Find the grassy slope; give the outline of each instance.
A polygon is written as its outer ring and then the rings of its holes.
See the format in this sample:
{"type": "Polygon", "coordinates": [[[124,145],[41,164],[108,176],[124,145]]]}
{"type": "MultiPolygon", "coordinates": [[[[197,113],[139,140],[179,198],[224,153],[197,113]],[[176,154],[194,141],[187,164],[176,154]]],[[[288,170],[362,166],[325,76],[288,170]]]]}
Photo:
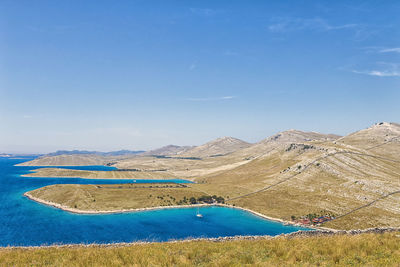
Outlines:
{"type": "Polygon", "coordinates": [[[73,166],[96,165],[102,165],[114,159],[114,157],[105,157],[97,155],[59,155],[57,156],[47,157],[43,157],[19,164],[17,165],[24,166],[58,166],[67,165],[73,166]]]}
{"type": "Polygon", "coordinates": [[[192,197],[197,198],[205,194],[189,187],[184,187],[174,184],[124,184],[122,185],[53,185],[41,188],[30,192],[32,196],[59,204],[71,208],[76,208],[80,210],[105,210],[110,211],[114,210],[143,208],[163,206],[178,205],[178,202],[186,197],[188,200],[192,197]]]}
{"type": "Polygon", "coordinates": [[[152,172],[130,171],[97,171],[75,170],[59,168],[41,168],[39,169],[33,170],[34,172],[22,176],[31,177],[62,177],[67,178],[76,177],[94,179],[173,179],[178,178],[172,174],[168,172],[152,172]]]}
{"type": "Polygon", "coordinates": [[[6,248],[0,249],[0,266],[28,266],[32,265],[49,266],[247,266],[333,266],[398,266],[400,262],[400,243],[398,233],[386,233],[384,234],[374,234],[326,236],[315,237],[279,238],[267,240],[247,240],[222,242],[198,241],[167,243],[140,244],[123,247],[102,247],[98,246],[88,247],[77,246],[61,248],[6,248]]]}

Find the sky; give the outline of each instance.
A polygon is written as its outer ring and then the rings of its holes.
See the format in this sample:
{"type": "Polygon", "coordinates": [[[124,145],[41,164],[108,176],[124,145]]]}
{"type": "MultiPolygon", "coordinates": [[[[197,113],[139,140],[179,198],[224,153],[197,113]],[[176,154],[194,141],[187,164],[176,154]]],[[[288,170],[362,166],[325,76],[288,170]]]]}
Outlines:
{"type": "Polygon", "coordinates": [[[0,153],[44,153],[62,149],[80,149],[106,151],[123,149],[146,150],[170,144],[183,145],[198,145],[222,136],[232,136],[251,142],[257,142],[280,131],[291,129],[345,135],[382,121],[400,122],[400,1],[278,1],[218,0],[66,1],[43,1],[1,0],[0,5],[0,153]]]}

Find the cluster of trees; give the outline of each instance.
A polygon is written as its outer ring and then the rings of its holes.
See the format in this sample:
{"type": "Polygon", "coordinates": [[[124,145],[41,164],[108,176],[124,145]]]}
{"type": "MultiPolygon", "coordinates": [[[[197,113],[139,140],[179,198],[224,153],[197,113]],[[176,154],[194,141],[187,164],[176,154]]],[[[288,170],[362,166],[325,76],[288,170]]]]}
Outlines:
{"type": "Polygon", "coordinates": [[[204,196],[199,197],[195,203],[206,203],[210,204],[215,202],[220,203],[224,203],[224,198],[220,196],[212,195],[214,196],[208,196],[204,195],[204,196]]]}
{"type": "Polygon", "coordinates": [[[194,197],[186,198],[186,196],[181,200],[178,202],[179,205],[184,204],[200,204],[204,203],[211,204],[216,202],[219,203],[224,203],[225,200],[224,199],[222,196],[218,196],[214,195],[212,196],[204,195],[197,198],[194,197]]]}
{"type": "Polygon", "coordinates": [[[318,213],[310,213],[306,215],[302,216],[298,218],[294,215],[291,216],[291,220],[302,219],[306,219],[306,218],[310,220],[310,221],[315,218],[318,218],[322,216],[331,217],[336,217],[336,215],[334,213],[327,211],[322,210],[318,213]]]}

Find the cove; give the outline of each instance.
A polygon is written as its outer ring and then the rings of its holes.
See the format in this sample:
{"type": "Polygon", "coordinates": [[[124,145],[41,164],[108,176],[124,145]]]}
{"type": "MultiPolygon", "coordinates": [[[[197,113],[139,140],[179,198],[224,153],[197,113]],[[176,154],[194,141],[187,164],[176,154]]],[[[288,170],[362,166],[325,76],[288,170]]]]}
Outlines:
{"type": "Polygon", "coordinates": [[[93,215],[75,214],[37,203],[24,197],[23,193],[47,185],[64,183],[91,184],[121,183],[132,182],[132,180],[96,180],[73,178],[32,178],[19,176],[39,167],[18,167],[14,165],[29,159],[14,159],[0,158],[0,246],[32,246],[58,244],[103,243],[145,241],[166,241],[176,239],[246,235],[275,235],[310,229],[292,226],[286,226],[280,223],[264,219],[243,210],[223,207],[206,207],[200,208],[203,218],[195,217],[197,208],[167,209],[126,213],[93,215]]]}

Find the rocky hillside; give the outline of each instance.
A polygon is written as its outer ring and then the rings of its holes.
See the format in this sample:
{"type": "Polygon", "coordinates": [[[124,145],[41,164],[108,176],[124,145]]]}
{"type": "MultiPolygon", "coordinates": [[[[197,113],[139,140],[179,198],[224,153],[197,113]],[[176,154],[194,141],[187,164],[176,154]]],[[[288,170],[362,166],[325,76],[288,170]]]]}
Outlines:
{"type": "Polygon", "coordinates": [[[163,147],[145,152],[140,155],[145,156],[174,156],[179,155],[193,148],[192,146],[181,146],[173,145],[169,145],[163,147]]]}
{"type": "Polygon", "coordinates": [[[330,142],[340,138],[340,136],[331,134],[324,134],[313,132],[305,132],[297,130],[288,130],[276,134],[257,143],[252,145],[247,148],[240,150],[233,154],[249,159],[254,159],[260,157],[266,156],[275,151],[279,148],[281,149],[288,145],[292,143],[317,142],[330,142]]]}
{"type": "Polygon", "coordinates": [[[229,191],[230,203],[250,208],[273,217],[279,217],[287,220],[293,216],[297,217],[308,214],[331,213],[340,218],[325,225],[337,228],[364,228],[378,226],[400,226],[400,148],[398,140],[400,136],[399,125],[391,123],[382,123],[346,136],[337,140],[318,135],[311,139],[306,140],[304,134],[284,132],[267,139],[245,150],[256,152],[268,149],[263,156],[253,158],[247,163],[232,169],[207,175],[198,179],[203,190],[211,190],[211,194],[223,195],[229,191]]]}
{"type": "Polygon", "coordinates": [[[225,155],[242,149],[251,146],[251,144],[236,138],[230,137],[222,137],[199,146],[193,148],[183,153],[184,156],[189,157],[197,157],[201,158],[206,157],[213,157],[225,155]]]}

